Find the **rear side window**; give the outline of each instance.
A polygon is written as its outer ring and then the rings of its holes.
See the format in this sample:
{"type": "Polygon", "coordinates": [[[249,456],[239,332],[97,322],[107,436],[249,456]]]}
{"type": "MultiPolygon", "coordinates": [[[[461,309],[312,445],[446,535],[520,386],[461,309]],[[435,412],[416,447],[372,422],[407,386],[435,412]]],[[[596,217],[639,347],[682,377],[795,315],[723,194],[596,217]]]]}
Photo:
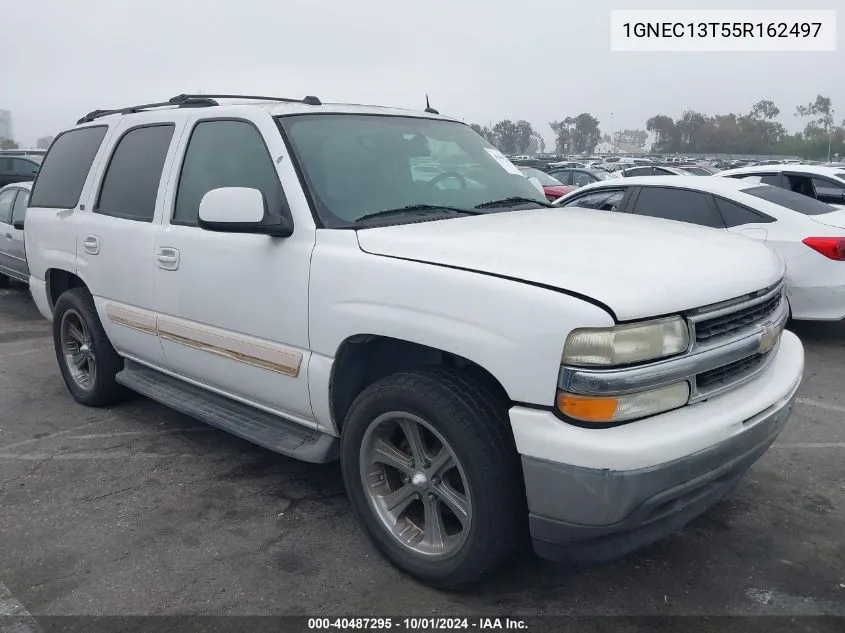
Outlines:
{"type": "Polygon", "coordinates": [[[615,211],[621,203],[624,197],[624,190],[604,190],[581,196],[564,204],[565,207],[572,207],[589,208],[608,211],[615,211]]]}
{"type": "Polygon", "coordinates": [[[29,160],[21,159],[12,159],[12,166],[14,172],[21,175],[34,176],[38,169],[39,165],[29,160]]]}
{"type": "Polygon", "coordinates": [[[654,187],[644,187],[637,197],[633,211],[637,215],[648,216],[673,220],[715,228],[725,228],[715,209],[711,206],[709,194],[698,192],[672,188],[654,187]]]}
{"type": "Polygon", "coordinates": [[[107,130],[106,125],[72,130],[61,134],[54,142],[40,169],[31,194],[30,206],[35,207],[60,208],[72,208],[77,205],[88,173],[107,130]]]}
{"type": "Polygon", "coordinates": [[[723,198],[715,197],[715,201],[725,223],[728,228],[754,223],[770,223],[776,221],[768,216],[761,214],[736,203],[723,198]]]}
{"type": "Polygon", "coordinates": [[[281,209],[284,201],[282,188],[269,152],[259,131],[247,122],[230,120],[212,120],[199,122],[193,130],[185,155],[178,186],[172,224],[197,225],[199,205],[204,195],[213,189],[228,187],[242,187],[258,189],[263,195],[268,209],[281,209]]]}
{"type": "Polygon", "coordinates": [[[836,209],[811,197],[780,188],[767,186],[760,186],[742,190],[742,192],[773,203],[805,215],[819,215],[832,212],[836,209]]]}
{"type": "Polygon", "coordinates": [[[167,124],[136,128],[129,131],[119,140],[110,159],[101,187],[95,213],[133,220],[151,222],[154,215],[156,200],[164,163],[174,130],[174,125],[167,124]]]}
{"type": "Polygon", "coordinates": [[[624,170],[625,177],[634,177],[639,176],[652,175],[653,171],[652,167],[637,167],[624,170]]]}
{"type": "Polygon", "coordinates": [[[21,189],[19,192],[14,204],[12,215],[12,224],[24,221],[30,194],[28,191],[21,189]]]}
{"type": "Polygon", "coordinates": [[[18,189],[13,188],[0,193],[0,223],[9,224],[11,223],[12,210],[17,190],[18,189]]]}

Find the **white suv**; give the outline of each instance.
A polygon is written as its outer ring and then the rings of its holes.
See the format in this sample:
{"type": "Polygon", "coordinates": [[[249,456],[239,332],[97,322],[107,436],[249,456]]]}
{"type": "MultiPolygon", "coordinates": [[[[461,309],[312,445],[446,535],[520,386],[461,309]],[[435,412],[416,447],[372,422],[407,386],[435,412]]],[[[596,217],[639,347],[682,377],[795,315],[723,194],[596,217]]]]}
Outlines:
{"type": "Polygon", "coordinates": [[[655,219],[552,207],[506,158],[465,125],[435,113],[300,100],[179,95],[168,102],[89,114],[55,140],[33,187],[25,232],[32,295],[44,316],[52,320],[57,359],[69,391],[83,405],[108,405],[132,390],[282,454],[313,462],[339,459],[351,504],[378,548],[398,567],[436,587],[456,587],[473,583],[507,562],[529,530],[537,553],[558,560],[602,560],[622,554],[679,529],[726,494],[783,429],[803,372],[803,348],[785,327],[784,264],[762,244],[699,227],[655,219]],[[422,162],[443,170],[414,179],[422,162]]]}

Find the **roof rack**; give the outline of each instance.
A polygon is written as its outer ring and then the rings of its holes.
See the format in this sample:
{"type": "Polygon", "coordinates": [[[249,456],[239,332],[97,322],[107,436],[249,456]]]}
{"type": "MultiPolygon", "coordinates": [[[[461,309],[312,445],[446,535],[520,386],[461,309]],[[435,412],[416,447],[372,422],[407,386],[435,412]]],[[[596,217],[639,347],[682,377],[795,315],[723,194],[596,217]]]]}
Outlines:
{"type": "Polygon", "coordinates": [[[131,114],[155,108],[176,106],[180,108],[203,107],[211,107],[220,105],[216,99],[246,99],[281,102],[298,103],[317,106],[323,104],[317,96],[307,96],[301,99],[246,95],[216,95],[180,94],[164,102],[149,103],[124,108],[105,110],[93,110],[78,120],[77,124],[87,123],[102,117],[114,114],[131,114]]]}

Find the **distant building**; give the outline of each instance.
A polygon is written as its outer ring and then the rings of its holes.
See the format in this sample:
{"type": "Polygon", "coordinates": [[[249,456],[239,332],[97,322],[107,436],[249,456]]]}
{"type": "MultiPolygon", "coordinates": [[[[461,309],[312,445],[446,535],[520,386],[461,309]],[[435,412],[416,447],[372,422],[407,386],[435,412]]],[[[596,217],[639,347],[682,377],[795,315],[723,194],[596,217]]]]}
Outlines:
{"type": "Polygon", "coordinates": [[[0,140],[5,139],[14,140],[12,122],[12,115],[11,111],[5,110],[0,110],[0,140]]]}
{"type": "Polygon", "coordinates": [[[37,140],[36,145],[36,149],[48,149],[53,140],[54,136],[45,136],[47,137],[42,137],[37,140]]]}

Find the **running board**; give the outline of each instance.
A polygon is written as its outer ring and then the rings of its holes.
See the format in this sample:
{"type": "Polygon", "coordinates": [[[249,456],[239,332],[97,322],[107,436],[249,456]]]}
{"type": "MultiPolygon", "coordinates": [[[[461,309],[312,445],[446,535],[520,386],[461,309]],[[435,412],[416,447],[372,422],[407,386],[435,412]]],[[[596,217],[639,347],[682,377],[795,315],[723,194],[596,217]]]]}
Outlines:
{"type": "Polygon", "coordinates": [[[187,415],[268,449],[306,462],[323,463],[336,460],[339,454],[339,442],[337,438],[214,393],[126,359],[125,368],[116,375],[116,381],[129,389],[187,415]]]}

